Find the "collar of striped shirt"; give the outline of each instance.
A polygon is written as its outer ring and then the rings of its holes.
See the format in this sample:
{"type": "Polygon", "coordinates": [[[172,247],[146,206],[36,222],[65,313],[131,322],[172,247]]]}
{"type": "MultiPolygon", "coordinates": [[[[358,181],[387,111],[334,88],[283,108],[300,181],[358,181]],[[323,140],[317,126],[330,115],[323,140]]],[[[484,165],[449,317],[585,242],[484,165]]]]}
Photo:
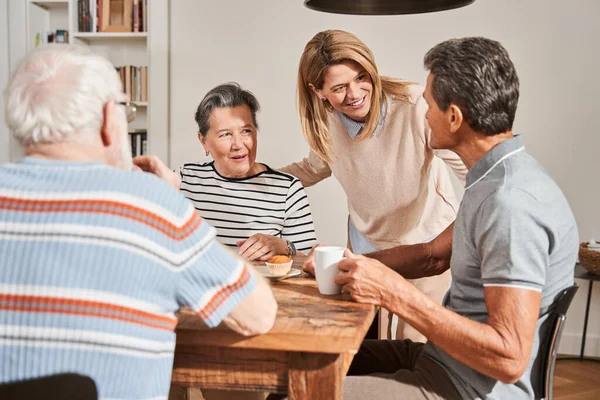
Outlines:
{"type": "MultiPolygon", "coordinates": [[[[355,121],[342,112],[336,111],[336,115],[337,114],[342,124],[352,139],[356,137],[365,125],[363,122],[359,122],[355,121]]],[[[381,102],[381,116],[377,127],[373,134],[373,137],[377,136],[381,129],[385,121],[386,113],[386,102],[381,102]]],[[[389,110],[390,104],[389,99],[387,99],[388,107],[389,110]]]]}

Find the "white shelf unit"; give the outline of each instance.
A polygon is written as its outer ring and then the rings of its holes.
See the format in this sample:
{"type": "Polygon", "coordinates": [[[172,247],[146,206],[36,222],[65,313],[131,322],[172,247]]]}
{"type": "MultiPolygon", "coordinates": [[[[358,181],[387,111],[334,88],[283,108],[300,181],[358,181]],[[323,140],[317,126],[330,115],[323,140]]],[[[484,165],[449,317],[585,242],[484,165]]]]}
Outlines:
{"type": "Polygon", "coordinates": [[[73,37],[86,42],[90,43],[98,41],[111,40],[118,40],[122,39],[127,40],[136,40],[142,41],[146,40],[148,36],[147,32],[98,32],[100,33],[92,32],[74,32],[73,37]]]}
{"type": "Polygon", "coordinates": [[[148,67],[148,80],[147,84],[148,102],[137,102],[137,117],[129,126],[129,130],[147,129],[148,153],[156,155],[168,163],[169,159],[169,133],[168,64],[169,0],[148,0],[148,32],[78,32],[78,0],[48,0],[44,1],[26,0],[25,11],[26,19],[25,28],[27,51],[33,50],[36,46],[36,36],[39,35],[40,44],[44,43],[47,32],[59,29],[68,31],[69,43],[87,46],[110,61],[116,67],[128,65],[148,67]]]}
{"type": "Polygon", "coordinates": [[[36,47],[36,44],[41,44],[46,42],[47,38],[46,36],[48,32],[56,32],[56,30],[65,30],[70,32],[69,23],[69,2],[66,0],[44,1],[38,1],[28,0],[27,9],[27,51],[30,51],[36,47]]]}

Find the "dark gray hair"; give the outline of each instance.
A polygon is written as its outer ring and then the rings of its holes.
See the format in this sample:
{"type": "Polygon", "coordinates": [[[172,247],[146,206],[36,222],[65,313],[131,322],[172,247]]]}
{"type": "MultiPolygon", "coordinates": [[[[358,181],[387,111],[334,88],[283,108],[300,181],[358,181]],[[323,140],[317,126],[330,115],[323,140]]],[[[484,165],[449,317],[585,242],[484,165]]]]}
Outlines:
{"type": "Polygon", "coordinates": [[[425,67],[433,74],[431,93],[439,108],[444,112],[453,103],[462,111],[469,126],[477,132],[490,136],[511,130],[514,121],[519,95],[519,80],[514,66],[506,50],[499,42],[481,37],[469,37],[458,39],[453,39],[442,42],[428,51],[424,58],[425,67]]]}
{"type": "Polygon", "coordinates": [[[209,120],[212,111],[216,108],[232,108],[245,105],[251,109],[254,126],[258,129],[258,124],[256,118],[256,114],[259,110],[260,106],[257,99],[250,91],[242,89],[240,85],[234,82],[218,85],[210,90],[205,96],[199,105],[195,114],[195,120],[198,125],[199,131],[202,136],[206,136],[210,128],[209,120]]]}

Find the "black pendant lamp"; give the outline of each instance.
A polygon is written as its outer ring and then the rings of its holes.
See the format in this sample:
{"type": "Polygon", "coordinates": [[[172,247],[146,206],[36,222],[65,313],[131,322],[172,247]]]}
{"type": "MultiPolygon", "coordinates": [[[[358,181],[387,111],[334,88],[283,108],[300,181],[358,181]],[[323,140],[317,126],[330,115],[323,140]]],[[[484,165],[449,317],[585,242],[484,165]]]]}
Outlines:
{"type": "Polygon", "coordinates": [[[426,13],[452,9],[462,7],[472,3],[476,0],[304,0],[305,6],[311,9],[324,12],[343,14],[366,15],[388,15],[409,14],[426,13]]]}

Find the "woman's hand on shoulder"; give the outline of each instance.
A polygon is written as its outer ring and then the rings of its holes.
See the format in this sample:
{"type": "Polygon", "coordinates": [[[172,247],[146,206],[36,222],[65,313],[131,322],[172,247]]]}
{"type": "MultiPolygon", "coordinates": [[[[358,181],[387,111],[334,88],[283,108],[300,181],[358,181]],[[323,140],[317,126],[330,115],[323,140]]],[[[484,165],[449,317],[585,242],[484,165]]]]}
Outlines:
{"type": "Polygon", "coordinates": [[[274,255],[288,255],[288,250],[286,240],[270,235],[260,234],[256,234],[247,239],[239,241],[236,243],[239,248],[239,255],[251,261],[266,261],[274,255]]]}
{"type": "Polygon", "coordinates": [[[134,166],[143,171],[157,175],[160,178],[165,181],[178,190],[180,189],[181,183],[180,175],[168,168],[157,156],[138,156],[133,159],[134,166]]]}

